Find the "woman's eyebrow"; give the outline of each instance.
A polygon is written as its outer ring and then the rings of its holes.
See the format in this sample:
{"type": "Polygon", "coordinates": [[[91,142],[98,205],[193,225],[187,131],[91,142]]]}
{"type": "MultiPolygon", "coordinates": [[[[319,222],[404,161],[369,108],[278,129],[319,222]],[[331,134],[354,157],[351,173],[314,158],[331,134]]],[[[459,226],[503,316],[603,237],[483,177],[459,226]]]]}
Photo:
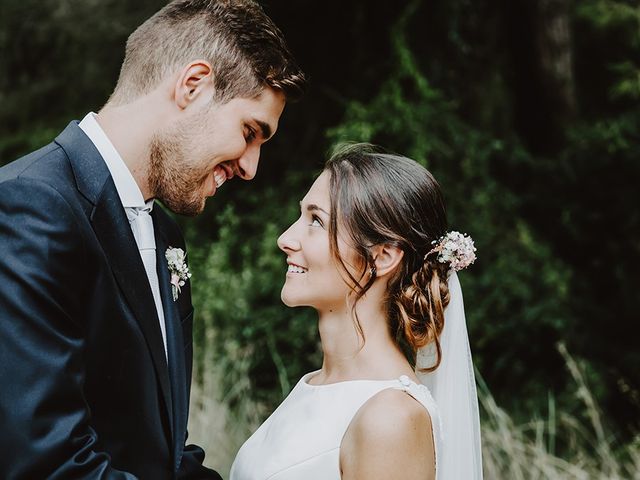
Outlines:
{"type": "MultiPolygon", "coordinates": [[[[330,216],[329,212],[326,211],[326,210],[319,206],[315,204],[308,204],[306,208],[306,210],[310,212],[313,211],[321,211],[327,215],[328,216],[330,216]]],[[[302,206],[302,202],[300,202],[301,208],[302,206]]]]}

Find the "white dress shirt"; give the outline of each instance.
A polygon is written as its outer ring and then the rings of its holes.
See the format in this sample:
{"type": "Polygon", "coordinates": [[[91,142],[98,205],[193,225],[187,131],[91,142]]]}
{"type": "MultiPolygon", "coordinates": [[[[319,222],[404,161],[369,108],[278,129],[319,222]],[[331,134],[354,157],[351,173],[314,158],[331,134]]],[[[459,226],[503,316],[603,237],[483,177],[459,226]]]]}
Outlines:
{"type": "Polygon", "coordinates": [[[145,203],[143,196],[129,169],[97,121],[95,113],[90,111],[78,125],[92,142],[104,160],[113,180],[121,202],[126,214],[142,259],[152,292],[159,320],[165,352],[167,357],[166,327],[156,267],[156,249],[153,225],[149,213],[153,207],[154,200],[152,199],[145,203]]]}

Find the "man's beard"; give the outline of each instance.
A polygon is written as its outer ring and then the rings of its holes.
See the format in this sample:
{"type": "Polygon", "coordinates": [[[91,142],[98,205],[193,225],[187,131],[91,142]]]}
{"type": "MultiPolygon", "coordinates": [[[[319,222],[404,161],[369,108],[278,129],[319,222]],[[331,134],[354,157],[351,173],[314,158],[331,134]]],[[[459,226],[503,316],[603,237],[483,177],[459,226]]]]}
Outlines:
{"type": "Polygon", "coordinates": [[[203,211],[206,199],[202,192],[202,186],[209,172],[203,168],[197,168],[189,164],[186,158],[184,146],[188,144],[189,139],[178,131],[171,133],[171,140],[167,134],[157,134],[152,140],[150,146],[150,167],[148,177],[150,189],[155,198],[159,199],[165,206],[175,213],[187,216],[196,216],[203,211]]]}

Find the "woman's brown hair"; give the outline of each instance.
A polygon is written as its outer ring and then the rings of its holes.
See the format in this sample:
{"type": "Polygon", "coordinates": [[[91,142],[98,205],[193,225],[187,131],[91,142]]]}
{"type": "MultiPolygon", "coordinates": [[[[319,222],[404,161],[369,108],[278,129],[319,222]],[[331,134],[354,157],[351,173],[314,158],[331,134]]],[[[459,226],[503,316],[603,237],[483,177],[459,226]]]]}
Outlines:
{"type": "MultiPolygon", "coordinates": [[[[449,266],[438,262],[435,255],[427,255],[433,247],[432,243],[445,234],[447,226],[445,205],[439,185],[429,172],[415,161],[398,155],[386,153],[370,144],[352,144],[339,147],[325,165],[325,170],[330,173],[331,210],[329,229],[331,251],[353,286],[355,304],[369,289],[376,279],[375,260],[370,252],[373,246],[386,244],[400,249],[404,253],[401,263],[389,280],[385,303],[391,331],[410,361],[414,364],[416,350],[434,341],[437,353],[435,364],[426,371],[436,370],[441,360],[440,335],[444,326],[444,310],[450,301],[447,280],[449,266]],[[355,250],[362,270],[356,276],[348,270],[338,250],[338,227],[342,235],[355,250]]],[[[356,326],[362,335],[362,330],[355,314],[356,326]]]]}

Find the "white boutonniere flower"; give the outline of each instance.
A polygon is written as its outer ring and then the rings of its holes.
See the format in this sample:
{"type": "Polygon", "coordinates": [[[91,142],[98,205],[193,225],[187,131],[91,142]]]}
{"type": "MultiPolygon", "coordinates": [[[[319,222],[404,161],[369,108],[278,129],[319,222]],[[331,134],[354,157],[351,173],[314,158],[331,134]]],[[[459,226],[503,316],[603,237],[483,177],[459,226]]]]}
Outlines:
{"type": "Polygon", "coordinates": [[[169,270],[171,274],[170,282],[172,286],[172,292],[173,300],[176,301],[181,290],[181,288],[189,278],[192,278],[185,260],[185,252],[180,248],[169,247],[166,251],[165,256],[167,260],[169,270]]]}

